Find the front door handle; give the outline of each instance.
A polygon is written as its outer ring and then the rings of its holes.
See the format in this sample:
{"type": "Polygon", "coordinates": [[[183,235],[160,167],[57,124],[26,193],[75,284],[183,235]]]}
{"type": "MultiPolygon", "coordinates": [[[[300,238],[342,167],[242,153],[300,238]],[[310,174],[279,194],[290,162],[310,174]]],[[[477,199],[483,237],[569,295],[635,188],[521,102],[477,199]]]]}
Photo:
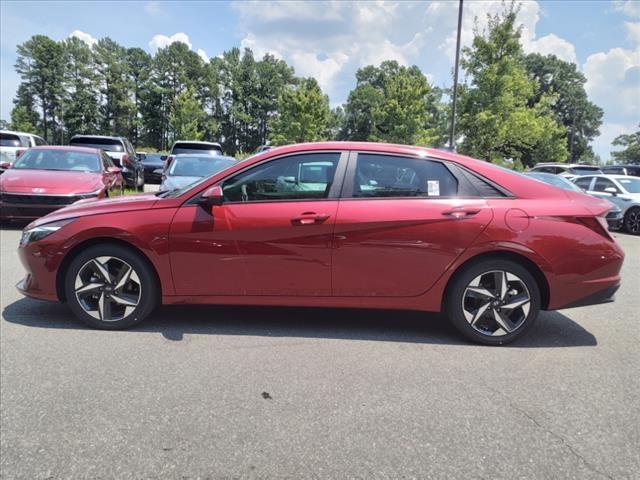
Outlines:
{"type": "Polygon", "coordinates": [[[331,215],[325,214],[317,214],[314,212],[306,212],[301,215],[292,219],[291,222],[293,225],[300,226],[309,225],[320,224],[326,221],[331,215]]]}
{"type": "Polygon", "coordinates": [[[456,218],[464,218],[468,217],[473,216],[480,212],[480,208],[455,208],[444,212],[443,210],[442,215],[451,217],[456,218]]]}

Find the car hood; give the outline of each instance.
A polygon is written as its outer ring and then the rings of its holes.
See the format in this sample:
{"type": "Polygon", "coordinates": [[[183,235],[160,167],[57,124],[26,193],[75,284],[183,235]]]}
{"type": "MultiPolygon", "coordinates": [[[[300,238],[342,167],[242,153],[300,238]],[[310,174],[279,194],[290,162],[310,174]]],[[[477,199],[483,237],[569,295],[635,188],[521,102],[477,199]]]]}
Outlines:
{"type": "Polygon", "coordinates": [[[154,194],[144,193],[135,195],[129,195],[103,199],[88,199],[77,201],[71,205],[55,211],[34,221],[29,227],[40,225],[55,221],[71,218],[102,214],[123,212],[149,209],[159,200],[154,194]]]}
{"type": "Polygon", "coordinates": [[[101,174],[92,172],[66,171],[7,169],[0,177],[0,190],[7,193],[51,194],[66,195],[80,194],[93,192],[102,187],[101,174]]]}

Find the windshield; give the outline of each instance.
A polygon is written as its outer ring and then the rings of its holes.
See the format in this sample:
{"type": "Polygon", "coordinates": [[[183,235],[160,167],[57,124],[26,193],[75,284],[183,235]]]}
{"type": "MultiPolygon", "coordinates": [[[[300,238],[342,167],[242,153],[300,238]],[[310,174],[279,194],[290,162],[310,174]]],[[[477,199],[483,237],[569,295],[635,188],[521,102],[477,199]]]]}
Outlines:
{"type": "Polygon", "coordinates": [[[50,170],[67,171],[96,172],[100,172],[100,159],[96,154],[84,152],[57,150],[45,150],[41,149],[35,150],[32,149],[23,154],[13,165],[12,169],[50,170]]]}
{"type": "Polygon", "coordinates": [[[640,193],[640,179],[636,178],[625,178],[617,180],[624,189],[629,193],[640,193]]]}
{"type": "Polygon", "coordinates": [[[226,158],[215,158],[196,156],[198,157],[184,156],[178,156],[172,163],[168,172],[168,176],[187,176],[198,177],[209,176],[234,164],[233,160],[226,158]]]}
{"type": "Polygon", "coordinates": [[[105,151],[112,152],[123,152],[124,150],[122,143],[118,140],[114,139],[88,138],[82,137],[78,137],[80,138],[75,138],[70,141],[70,145],[82,146],[84,147],[101,148],[105,151]]]}

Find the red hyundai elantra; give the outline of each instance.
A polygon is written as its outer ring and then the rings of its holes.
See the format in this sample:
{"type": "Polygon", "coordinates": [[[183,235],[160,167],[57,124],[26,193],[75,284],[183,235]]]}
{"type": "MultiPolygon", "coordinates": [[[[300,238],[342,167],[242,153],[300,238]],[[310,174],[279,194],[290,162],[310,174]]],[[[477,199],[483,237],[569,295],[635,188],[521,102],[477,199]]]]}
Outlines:
{"type": "Polygon", "coordinates": [[[504,344],[521,336],[533,326],[540,309],[550,310],[611,301],[619,283],[624,253],[608,233],[605,216],[610,204],[586,195],[553,187],[485,162],[441,151],[407,146],[369,143],[332,142],[277,147],[181,189],[110,200],[84,200],[40,219],[25,228],[19,250],[27,275],[17,288],[27,296],[66,302],[79,318],[95,328],[116,329],[131,327],[147,317],[157,304],[222,304],[357,307],[444,311],[456,327],[470,339],[487,344],[504,344]]]}
{"type": "Polygon", "coordinates": [[[0,219],[31,219],[39,217],[81,199],[108,197],[110,193],[120,193],[123,187],[121,171],[102,150],[93,148],[57,146],[32,147],[16,160],[0,177],[0,219]]]}

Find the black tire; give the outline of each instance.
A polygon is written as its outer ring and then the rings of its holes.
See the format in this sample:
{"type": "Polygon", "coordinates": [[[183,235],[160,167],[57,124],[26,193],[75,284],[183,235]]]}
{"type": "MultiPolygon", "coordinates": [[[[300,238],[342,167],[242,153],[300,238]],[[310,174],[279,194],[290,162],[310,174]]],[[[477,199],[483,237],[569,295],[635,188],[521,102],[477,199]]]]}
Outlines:
{"type": "MultiPolygon", "coordinates": [[[[152,267],[147,260],[133,250],[119,245],[106,243],[92,246],[78,254],[72,261],[65,276],[64,285],[67,304],[76,316],[86,324],[95,328],[110,330],[117,330],[129,328],[141,322],[152,312],[159,302],[160,290],[155,274],[152,267]],[[107,298],[111,297],[120,300],[125,297],[136,301],[137,305],[129,310],[113,300],[107,300],[114,307],[109,307],[109,314],[123,310],[122,319],[115,314],[113,319],[106,321],[101,318],[96,318],[85,309],[76,295],[76,280],[80,272],[86,277],[94,267],[88,264],[99,257],[107,257],[113,259],[101,264],[106,267],[113,278],[112,287],[105,287],[95,293],[90,297],[84,297],[85,306],[98,305],[98,299],[93,297],[97,294],[99,298],[104,292],[107,298]],[[136,281],[131,280],[124,288],[130,288],[132,293],[114,289],[118,279],[118,273],[124,271],[117,269],[118,265],[125,265],[131,268],[135,274],[136,281]]],[[[99,307],[94,310],[93,314],[103,318],[102,311],[99,307]]],[[[102,282],[104,277],[100,277],[96,274],[90,277],[96,279],[96,284],[102,282]]]]}
{"type": "Polygon", "coordinates": [[[636,235],[640,235],[640,207],[632,207],[625,212],[624,223],[624,230],[628,233],[636,235]]]}
{"type": "MultiPolygon", "coordinates": [[[[445,301],[445,310],[448,317],[458,331],[467,338],[477,343],[496,346],[510,343],[526,334],[532,327],[537,319],[540,309],[541,300],[540,289],[533,275],[521,265],[513,261],[497,258],[478,261],[471,264],[455,274],[447,290],[445,301]],[[478,279],[491,279],[490,275],[499,275],[498,271],[508,273],[507,292],[515,292],[512,297],[507,294],[501,299],[497,290],[495,300],[486,299],[490,306],[486,307],[485,296],[476,296],[476,292],[467,292],[467,288],[473,288],[470,284],[478,279]],[[519,321],[507,324],[514,329],[509,332],[501,328],[494,319],[496,314],[501,318],[506,314],[508,319],[510,314],[519,321]],[[526,294],[529,298],[528,305],[507,311],[508,305],[513,305],[512,300],[524,298],[526,294]],[[475,327],[470,324],[476,319],[474,313],[483,312],[478,318],[479,323],[475,327]],[[476,302],[486,310],[477,307],[474,311],[467,302],[476,302]],[[491,335],[491,328],[495,328],[496,336],[491,335]],[[474,318],[468,320],[467,315],[474,318]],[[517,276],[517,281],[512,279],[517,276]],[[500,312],[502,307],[502,317],[500,312]]],[[[491,288],[487,288],[489,294],[494,292],[491,288]]]]}

